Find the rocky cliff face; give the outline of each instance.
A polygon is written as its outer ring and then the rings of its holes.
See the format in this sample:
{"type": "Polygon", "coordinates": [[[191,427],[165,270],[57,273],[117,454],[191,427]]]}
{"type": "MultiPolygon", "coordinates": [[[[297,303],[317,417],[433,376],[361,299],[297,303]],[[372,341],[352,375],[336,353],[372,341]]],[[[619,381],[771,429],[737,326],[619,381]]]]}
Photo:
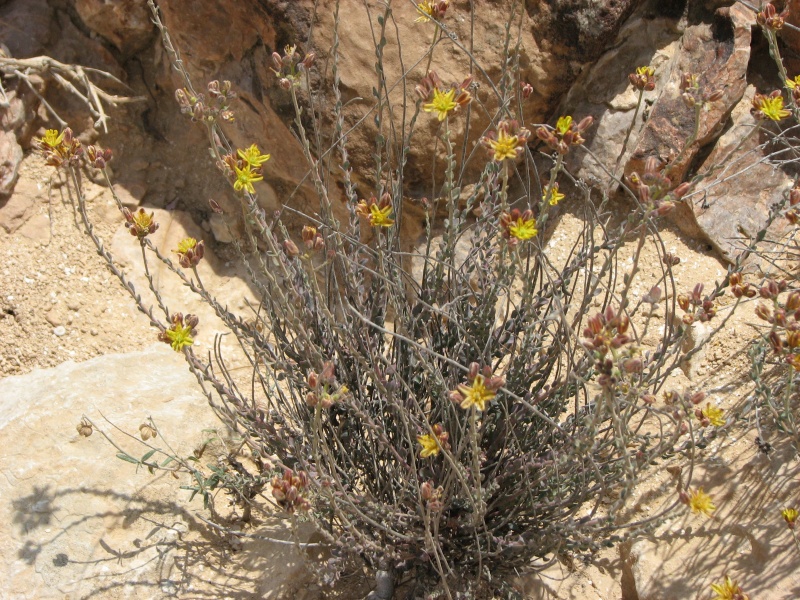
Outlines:
{"type": "MultiPolygon", "coordinates": [[[[256,142],[273,153],[263,182],[257,185],[261,205],[270,212],[285,204],[313,211],[315,200],[301,147],[292,129],[293,110],[287,93],[278,87],[270,56],[290,43],[319,56],[311,75],[311,90],[302,93],[307,126],[312,112],[323,126],[313,136],[314,150],[338,177],[340,157],[333,147],[334,63],[338,72],[342,119],[349,147],[349,165],[363,197],[375,192],[375,155],[407,156],[402,188],[411,202],[430,194],[430,181],[445,168],[437,121],[417,118],[412,141],[396,136],[415,119],[414,87],[431,67],[448,83],[473,74],[475,102],[467,119],[452,120],[453,137],[464,160],[462,183],[469,184],[485,164],[476,142],[491,126],[502,100],[499,87],[506,67],[502,57],[507,45],[520,69],[520,82],[533,86],[528,99],[510,98],[511,110],[530,124],[546,122],[563,113],[597,118],[585,153],[574,156],[570,169],[602,192],[617,193],[610,179],[641,170],[648,155],[665,162],[680,156],[680,168],[671,173],[676,181],[704,173],[715,175],[732,159],[717,142],[732,125],[745,127],[752,93],[771,90],[780,82],[763,79],[755,62],[764,60],[765,48],[752,11],[739,3],[718,1],[566,0],[453,0],[445,16],[446,32],[439,37],[433,23],[418,23],[413,3],[396,1],[388,12],[383,4],[348,0],[315,2],[267,0],[223,3],[162,0],[157,4],[197,89],[214,79],[230,79],[240,97],[229,135],[241,147],[256,142]],[[687,149],[682,146],[693,130],[693,112],[680,101],[680,74],[697,71],[703,89],[721,91],[721,97],[702,113],[697,136],[687,149]],[[640,111],[626,77],[629,72],[648,63],[656,68],[657,89],[647,92],[640,111]],[[376,45],[380,45],[381,69],[376,73],[376,45]],[[433,43],[437,46],[432,62],[426,59],[433,43]]],[[[180,116],[171,94],[183,82],[169,65],[145,4],[132,0],[14,0],[0,7],[0,33],[12,57],[44,55],[105,70],[125,83],[112,91],[142,96],[143,101],[125,111],[112,111],[112,129],[101,142],[116,149],[118,181],[134,203],[186,208],[222,241],[230,241],[223,220],[236,231],[239,215],[235,195],[216,173],[203,132],[180,116]],[[226,216],[212,215],[206,205],[211,197],[226,209],[226,216]]],[[[701,185],[674,216],[682,228],[694,236],[707,236],[728,259],[735,254],[742,229],[754,234],[766,219],[768,206],[781,198],[792,173],[772,174],[768,187],[756,171],[738,193],[701,185]],[[733,205],[753,207],[746,218],[727,218],[733,205]]],[[[5,135],[0,140],[2,194],[12,191],[17,166],[35,128],[53,120],[27,85],[9,80],[10,106],[4,116],[5,135]]],[[[99,137],[82,106],[55,82],[37,79],[42,93],[86,139],[99,137]]],[[[786,27],[783,37],[789,49],[800,45],[796,32],[786,27]]],[[[787,22],[798,21],[799,3],[788,2],[787,22]]],[[[337,185],[329,186],[332,197],[341,197],[337,185]]],[[[770,151],[756,142],[756,152],[770,151]]],[[[796,68],[789,52],[788,69],[796,68]]]]}

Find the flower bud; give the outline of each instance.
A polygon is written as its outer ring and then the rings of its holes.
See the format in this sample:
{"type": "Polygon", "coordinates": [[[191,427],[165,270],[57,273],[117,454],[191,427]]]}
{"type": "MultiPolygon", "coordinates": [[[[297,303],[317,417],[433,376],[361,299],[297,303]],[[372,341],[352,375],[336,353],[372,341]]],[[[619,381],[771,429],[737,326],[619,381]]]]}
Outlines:
{"type": "Polygon", "coordinates": [[[299,255],[299,250],[297,246],[291,239],[288,239],[283,242],[283,246],[284,250],[288,256],[293,258],[299,255]]]}

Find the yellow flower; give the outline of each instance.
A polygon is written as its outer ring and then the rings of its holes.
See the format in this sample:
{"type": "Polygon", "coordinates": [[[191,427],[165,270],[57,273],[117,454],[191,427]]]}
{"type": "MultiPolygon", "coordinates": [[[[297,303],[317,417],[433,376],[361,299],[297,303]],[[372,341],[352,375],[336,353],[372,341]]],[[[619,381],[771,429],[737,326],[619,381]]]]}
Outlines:
{"type": "Polygon", "coordinates": [[[570,129],[572,125],[573,120],[571,116],[561,116],[558,120],[556,124],[556,131],[562,136],[566,134],[570,129]]]}
{"type": "Polygon", "coordinates": [[[423,105],[423,111],[431,113],[437,113],[439,121],[443,121],[447,117],[449,112],[455,109],[459,105],[454,101],[456,88],[452,88],[447,92],[441,92],[438,87],[433,90],[433,98],[431,102],[423,105]]]}
{"type": "Polygon", "coordinates": [[[559,193],[559,187],[558,183],[555,183],[552,188],[550,195],[548,200],[547,191],[542,197],[543,202],[546,201],[552,206],[556,205],[565,198],[565,194],[559,193]]]}
{"type": "Polygon", "coordinates": [[[132,214],[126,207],[123,212],[126,220],[126,226],[132,235],[142,239],[148,235],[153,233],[157,230],[159,226],[154,220],[154,213],[146,213],[143,207],[132,214]]]}
{"type": "Polygon", "coordinates": [[[721,584],[711,584],[712,591],[718,595],[711,600],[748,600],[748,596],[743,591],[736,581],[731,580],[730,577],[726,576],[724,582],[721,584]]]}
{"type": "Polygon", "coordinates": [[[791,79],[786,80],[786,86],[793,90],[799,87],[800,85],[800,75],[798,75],[791,79]]]}
{"type": "Polygon", "coordinates": [[[188,237],[179,242],[175,253],[181,254],[185,254],[197,246],[197,239],[190,237],[188,237]]]}
{"type": "Polygon", "coordinates": [[[510,135],[503,130],[499,129],[497,140],[488,140],[488,144],[494,152],[493,160],[499,162],[507,158],[513,159],[516,158],[519,152],[519,138],[515,135],[510,135]]]}
{"type": "Polygon", "coordinates": [[[508,226],[508,232],[510,236],[520,241],[525,241],[534,237],[538,234],[535,218],[524,219],[520,216],[508,226]]]}
{"type": "Polygon", "coordinates": [[[381,227],[389,227],[394,224],[394,220],[389,217],[392,213],[392,209],[391,205],[381,208],[376,204],[370,205],[370,212],[369,221],[372,226],[381,227]]]}
{"type": "Polygon", "coordinates": [[[234,189],[237,191],[244,189],[254,195],[255,189],[252,183],[264,180],[263,176],[253,172],[250,165],[247,164],[241,169],[234,167],[236,179],[233,185],[234,189]]]}
{"type": "Polygon", "coordinates": [[[787,525],[790,529],[794,529],[795,523],[797,519],[800,514],[797,509],[791,508],[786,508],[781,511],[782,517],[786,520],[787,525]]]}
{"type": "Polygon", "coordinates": [[[197,316],[189,314],[185,317],[180,313],[175,313],[172,318],[172,326],[160,333],[158,337],[160,341],[170,344],[173,349],[177,352],[181,351],[184,347],[191,347],[194,343],[193,336],[194,330],[198,323],[197,316]]]}
{"type": "Polygon", "coordinates": [[[721,409],[708,403],[706,407],[702,411],[702,415],[709,420],[710,423],[716,427],[720,427],[726,424],[726,420],[723,415],[724,411],[721,409]]]}
{"type": "Polygon", "coordinates": [[[636,74],[641,76],[648,77],[653,76],[655,72],[654,68],[650,66],[643,66],[641,67],[637,67],[636,74]]]}
{"type": "Polygon", "coordinates": [[[688,500],[688,504],[693,513],[698,514],[702,513],[707,516],[711,516],[711,514],[716,508],[710,496],[703,491],[703,488],[699,488],[695,491],[690,492],[688,500]]]}
{"type": "Polygon", "coordinates": [[[763,119],[768,119],[777,122],[791,115],[791,111],[784,109],[784,101],[781,94],[766,96],[757,93],[753,101],[753,105],[755,112],[755,117],[763,119]]]}
{"type": "Polygon", "coordinates": [[[356,213],[365,218],[367,218],[371,226],[376,227],[391,227],[395,221],[390,216],[393,211],[392,206],[386,194],[378,203],[374,197],[370,199],[369,203],[365,200],[361,200],[356,207],[356,213]]]}
{"type": "Polygon", "coordinates": [[[253,168],[257,168],[270,159],[270,154],[262,155],[256,144],[253,144],[245,150],[238,149],[237,152],[238,156],[248,165],[253,168]]]}
{"type": "Polygon", "coordinates": [[[439,444],[436,438],[430,434],[417,437],[417,441],[422,447],[420,454],[421,458],[425,458],[437,455],[440,450],[439,444]]]}
{"type": "Polygon", "coordinates": [[[51,149],[55,149],[59,147],[63,141],[64,137],[63,131],[61,134],[58,130],[52,129],[46,130],[44,135],[39,141],[43,144],[51,148],[51,149]]]}
{"type": "Polygon", "coordinates": [[[496,395],[495,391],[487,388],[485,384],[485,379],[483,375],[477,374],[470,387],[465,384],[458,385],[458,390],[463,398],[460,406],[464,409],[468,409],[474,405],[478,411],[484,411],[487,402],[493,399],[496,395]]]}
{"type": "Polygon", "coordinates": [[[422,0],[416,7],[420,15],[414,22],[428,23],[431,19],[441,20],[445,13],[449,5],[449,0],[422,0]]]}

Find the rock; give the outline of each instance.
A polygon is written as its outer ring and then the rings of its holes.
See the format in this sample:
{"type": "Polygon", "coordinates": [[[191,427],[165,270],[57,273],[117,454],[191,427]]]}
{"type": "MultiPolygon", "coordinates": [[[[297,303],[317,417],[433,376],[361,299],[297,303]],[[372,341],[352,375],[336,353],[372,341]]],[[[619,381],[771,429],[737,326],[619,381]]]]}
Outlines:
{"type": "MultiPolygon", "coordinates": [[[[633,594],[623,596],[643,600],[669,600],[710,597],[710,584],[721,582],[726,575],[739,582],[750,598],[786,599],[795,597],[800,576],[795,569],[785,567],[793,562],[796,549],[790,532],[780,517],[781,508],[796,505],[796,490],[777,485],[776,481],[793,481],[800,472],[788,439],[783,439],[769,458],[765,457],[752,442],[752,438],[739,440],[718,436],[712,445],[725,448],[724,453],[729,460],[724,463],[707,455],[698,458],[693,471],[690,489],[703,488],[717,506],[711,518],[691,513],[688,509],[679,508],[649,535],[636,540],[627,548],[623,546],[622,559],[629,569],[633,594]],[[792,552],[792,559],[785,558],[784,552],[792,552]]],[[[675,496],[675,480],[666,479],[660,490],[652,490],[647,501],[651,504],[663,493],[659,501],[671,502],[675,496]]]]}
{"type": "Polygon", "coordinates": [[[48,214],[36,213],[19,228],[18,233],[43,246],[49,244],[51,237],[50,229],[51,223],[48,214]]]}
{"type": "Polygon", "coordinates": [[[11,193],[17,180],[19,173],[19,165],[22,160],[23,154],[22,149],[17,142],[16,136],[13,131],[5,130],[0,130],[0,195],[7,195],[11,193]]]}
{"type": "Polygon", "coordinates": [[[10,51],[11,55],[18,58],[26,58],[43,54],[53,41],[57,31],[53,24],[54,11],[47,0],[13,0],[9,2],[4,2],[0,9],[0,38],[10,51]]]}
{"type": "MultiPolygon", "coordinates": [[[[34,214],[37,199],[34,195],[18,190],[18,193],[14,194],[4,202],[0,199],[0,226],[8,233],[13,233],[23,225],[34,214]]],[[[33,185],[29,186],[26,185],[27,192],[37,191],[33,185]]]]}
{"type": "Polygon", "coordinates": [[[712,22],[687,26],[681,41],[681,50],[662,75],[666,80],[663,92],[653,105],[648,121],[642,130],[631,158],[625,168],[626,176],[633,172],[644,173],[644,162],[651,156],[658,158],[662,165],[670,164],[669,176],[675,184],[682,182],[692,162],[700,150],[719,136],[731,110],[741,99],[745,89],[751,39],[750,29],[754,21],[754,14],[747,8],[737,3],[730,7],[716,10],[712,22]],[[681,96],[680,83],[683,73],[697,74],[701,93],[722,92],[722,98],[708,104],[708,110],[700,110],[696,139],[692,140],[695,130],[695,109],[687,107],[681,96]]]}
{"type": "MultiPolygon", "coordinates": [[[[0,441],[5,449],[0,458],[0,515],[0,577],[3,582],[3,597],[44,600],[85,597],[129,597],[160,599],[167,593],[213,597],[290,597],[310,579],[302,559],[290,543],[243,539],[242,551],[233,555],[225,541],[192,514],[202,510],[202,500],[188,501],[189,494],[178,487],[191,481],[152,475],[114,457],[116,451],[97,431],[89,438],[80,437],[75,429],[84,414],[110,435],[121,448],[139,458],[148,448],[116,431],[104,419],[135,435],[140,424],[152,415],[161,435],[150,443],[164,449],[167,443],[183,458],[210,437],[203,429],[221,427],[181,356],[162,343],[140,352],[102,356],[80,364],[68,362],[54,368],[0,380],[0,441]]],[[[270,518],[254,532],[271,539],[290,540],[289,530],[270,518]]],[[[300,530],[300,537],[308,540],[308,530],[300,530]]]]}
{"type": "Polygon", "coordinates": [[[155,27],[151,20],[150,10],[146,3],[135,0],[76,0],[75,9],[85,25],[111,42],[125,55],[129,56],[143,49],[155,32],[155,27]]]}
{"type": "Polygon", "coordinates": [[[45,320],[53,326],[56,327],[60,326],[63,322],[63,315],[58,307],[53,307],[45,316],[45,320]]]}
{"type": "MultiPolygon", "coordinates": [[[[706,237],[726,260],[732,261],[767,223],[771,207],[778,203],[793,185],[793,178],[786,172],[765,161],[765,155],[777,149],[771,145],[762,146],[772,134],[764,131],[754,136],[756,123],[750,112],[752,98],[757,90],[751,85],[731,113],[733,124],[717,142],[712,152],[698,170],[703,177],[692,194],[674,210],[673,220],[687,233],[695,238],[706,237]],[[727,179],[731,174],[746,168],[747,172],[734,178],[727,179]]],[[[780,239],[790,227],[785,219],[779,218],[772,225],[768,239],[780,239]]]]}
{"type": "Polygon", "coordinates": [[[609,194],[617,188],[614,182],[620,178],[645,124],[646,114],[650,107],[666,90],[675,56],[679,50],[682,31],[675,19],[661,16],[653,17],[651,11],[646,7],[636,12],[623,27],[614,46],[579,77],[561,104],[561,112],[594,116],[595,122],[585,135],[586,141],[583,148],[567,155],[567,165],[571,172],[609,194]],[[652,66],[655,70],[656,89],[645,93],[637,114],[638,91],[631,86],[627,76],[641,66],[652,66]],[[630,128],[631,132],[624,149],[623,144],[630,128]],[[631,125],[636,112],[636,124],[631,125]]]}
{"type": "MultiPolygon", "coordinates": [[[[213,242],[192,219],[187,212],[148,208],[147,212],[154,212],[159,228],[150,238],[164,256],[178,266],[175,250],[181,240],[191,236],[199,241],[205,237],[205,255],[198,267],[204,286],[224,306],[246,318],[249,312],[246,301],[258,307],[257,296],[247,284],[247,276],[242,266],[234,267],[220,260],[214,252],[213,242]]],[[[201,319],[196,340],[209,348],[213,343],[215,334],[228,331],[212,309],[202,301],[173,273],[148,251],[149,266],[155,284],[159,290],[166,305],[173,311],[196,314],[201,319]]],[[[110,250],[135,285],[136,291],[144,297],[147,305],[155,303],[143,273],[141,250],[138,242],[121,223],[110,243],[110,250]]],[[[186,273],[192,275],[191,270],[186,273]]]]}
{"type": "MultiPolygon", "coordinates": [[[[605,51],[609,44],[609,40],[616,38],[621,26],[643,0],[547,0],[545,4],[550,13],[542,21],[542,30],[552,32],[553,41],[568,50],[563,53],[568,55],[569,59],[590,62],[594,60],[605,51]]],[[[535,18],[535,22],[540,20],[535,18]]]]}
{"type": "Polygon", "coordinates": [[[67,333],[66,329],[63,325],[59,325],[53,329],[53,334],[58,337],[62,337],[67,333]]]}
{"type": "Polygon", "coordinates": [[[234,241],[232,234],[232,231],[236,231],[236,224],[229,222],[234,219],[227,219],[223,214],[214,213],[210,215],[208,220],[209,228],[217,242],[228,244],[234,241]]]}

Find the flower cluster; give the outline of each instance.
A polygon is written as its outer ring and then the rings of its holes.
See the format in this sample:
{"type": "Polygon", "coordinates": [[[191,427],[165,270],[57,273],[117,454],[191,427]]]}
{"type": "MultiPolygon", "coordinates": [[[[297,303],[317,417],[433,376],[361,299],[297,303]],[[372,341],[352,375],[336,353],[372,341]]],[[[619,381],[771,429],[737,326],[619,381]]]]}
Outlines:
{"type": "Polygon", "coordinates": [[[711,584],[712,591],[717,595],[711,600],[749,600],[749,596],[745,594],[737,582],[726,576],[722,584],[711,584]]]}
{"type": "Polygon", "coordinates": [[[704,284],[698,283],[689,294],[680,294],[677,299],[679,307],[685,312],[682,318],[682,322],[687,325],[690,325],[696,321],[705,322],[709,321],[715,316],[717,311],[715,303],[715,297],[711,296],[703,296],[704,284]]]}
{"type": "Polygon", "coordinates": [[[395,223],[394,219],[390,218],[393,212],[391,201],[391,197],[388,193],[384,193],[379,201],[373,196],[368,200],[360,200],[356,207],[356,213],[367,220],[371,226],[389,228],[395,223]]]}
{"type": "Polygon", "coordinates": [[[255,194],[255,189],[253,184],[263,180],[262,165],[270,159],[271,155],[267,154],[262,154],[257,145],[253,144],[245,149],[238,149],[236,155],[230,154],[223,156],[222,161],[218,166],[226,175],[236,191],[244,190],[251,194],[255,194]]]}
{"type": "Polygon", "coordinates": [[[276,475],[271,482],[273,496],[278,504],[280,506],[290,514],[292,514],[297,510],[305,511],[309,510],[311,506],[307,499],[302,496],[302,492],[308,487],[309,480],[306,472],[301,470],[295,474],[292,470],[287,468],[282,477],[276,475]]]}
{"type": "Polygon", "coordinates": [[[178,247],[174,252],[178,255],[179,263],[183,268],[193,268],[197,266],[204,256],[204,243],[202,240],[198,242],[195,238],[189,237],[179,242],[178,247]]]}
{"type": "Polygon", "coordinates": [[[94,145],[89,145],[86,149],[86,156],[90,164],[97,169],[104,169],[109,161],[110,162],[113,157],[113,152],[109,149],[102,150],[94,145]]]}
{"type": "Polygon", "coordinates": [[[651,91],[655,89],[655,77],[654,79],[655,70],[649,66],[645,66],[641,67],[638,67],[634,73],[629,74],[629,80],[634,87],[636,89],[640,91],[651,91]]]}
{"type": "Polygon", "coordinates": [[[702,488],[698,488],[697,490],[686,492],[685,491],[681,492],[679,497],[681,502],[689,507],[694,514],[703,514],[709,517],[716,508],[710,495],[706,494],[702,488]]]}
{"type": "Polygon", "coordinates": [[[60,133],[54,129],[48,129],[42,138],[33,138],[38,150],[46,160],[46,164],[56,167],[66,166],[70,164],[75,164],[80,160],[84,153],[81,143],[75,138],[71,129],[67,127],[60,133]]]}
{"type": "Polygon", "coordinates": [[[420,457],[425,458],[437,455],[442,448],[449,449],[449,435],[440,424],[433,425],[431,433],[425,434],[417,437],[417,442],[421,445],[420,457]]]}
{"type": "Polygon", "coordinates": [[[784,100],[780,90],[774,90],[770,95],[755,94],[752,103],[751,113],[756,120],[769,120],[777,122],[791,115],[791,111],[784,108],[784,100]]]}
{"type": "Polygon", "coordinates": [[[322,234],[318,232],[317,228],[312,226],[304,226],[301,233],[302,239],[304,244],[309,251],[317,251],[324,247],[324,240],[322,234]]]}
{"type": "Polygon", "coordinates": [[[672,182],[661,170],[661,165],[656,157],[650,155],[645,162],[645,169],[642,175],[636,172],[631,173],[628,179],[631,187],[637,194],[641,203],[656,215],[663,216],[670,212],[674,207],[675,203],[681,199],[691,188],[691,183],[685,182],[673,188],[672,182]]]}
{"type": "Polygon", "coordinates": [[[172,317],[172,325],[167,329],[161,332],[158,337],[159,341],[167,343],[178,353],[185,347],[191,347],[194,343],[193,336],[197,333],[196,328],[199,322],[198,317],[188,313],[185,317],[180,313],[175,313],[172,317]]]}
{"type": "Polygon", "coordinates": [[[508,239],[509,245],[513,246],[520,242],[534,238],[538,234],[537,223],[531,210],[527,210],[523,212],[515,208],[509,212],[503,213],[500,217],[499,221],[504,237],[508,239]]]}
{"type": "Polygon", "coordinates": [[[492,376],[491,367],[485,365],[482,370],[477,363],[471,363],[467,377],[468,384],[459,384],[457,389],[450,392],[450,398],[454,403],[459,404],[461,408],[466,410],[474,407],[478,411],[485,411],[487,402],[495,398],[497,392],[505,383],[505,379],[500,376],[492,376]]]}
{"type": "Polygon", "coordinates": [[[423,483],[420,487],[420,491],[421,499],[425,502],[428,509],[434,512],[440,511],[443,507],[443,499],[444,491],[442,486],[434,487],[434,482],[430,480],[423,483]]]}
{"type": "Polygon", "coordinates": [[[154,212],[148,213],[142,208],[132,213],[127,208],[123,208],[123,214],[126,221],[125,225],[129,230],[132,236],[136,236],[139,240],[143,240],[146,236],[155,232],[159,226],[154,220],[154,212]]]}
{"type": "Polygon", "coordinates": [[[593,356],[595,360],[595,367],[599,374],[597,381],[600,386],[607,387],[615,385],[622,378],[622,372],[633,373],[641,372],[644,366],[642,360],[636,356],[636,349],[630,346],[632,339],[627,333],[630,323],[628,316],[624,314],[617,314],[613,307],[608,306],[604,311],[589,318],[583,333],[584,337],[582,344],[593,356]]]}
{"type": "Polygon", "coordinates": [[[487,149],[490,155],[495,162],[501,162],[506,159],[515,159],[523,152],[526,144],[531,135],[529,130],[520,126],[516,120],[503,120],[498,123],[497,132],[491,132],[482,138],[481,142],[487,149]]]}
{"type": "Polygon", "coordinates": [[[316,60],[316,53],[312,51],[305,54],[302,60],[298,53],[296,45],[287,45],[284,49],[284,55],[282,56],[277,52],[273,52],[272,59],[274,68],[272,70],[279,79],[279,84],[282,89],[287,90],[300,85],[300,77],[301,73],[310,69],[316,60]]]}
{"type": "Polygon", "coordinates": [[[734,297],[739,298],[745,297],[748,298],[753,298],[758,293],[750,283],[744,283],[741,273],[735,272],[729,276],[729,283],[734,297]]]}
{"type": "Polygon", "coordinates": [[[472,83],[472,76],[470,75],[459,84],[452,85],[448,91],[443,91],[443,85],[435,71],[430,71],[415,88],[415,92],[419,98],[426,102],[423,106],[424,112],[435,113],[440,121],[444,121],[450,112],[467,105],[472,101],[472,96],[468,89],[472,83]]]}
{"type": "Polygon", "coordinates": [[[553,150],[562,155],[568,154],[570,147],[583,144],[585,140],[581,135],[593,124],[593,117],[589,116],[586,117],[576,124],[571,116],[561,116],[558,120],[555,127],[551,130],[543,126],[537,129],[537,136],[549,146],[553,150]]]}
{"type": "Polygon", "coordinates": [[[785,19],[788,14],[788,6],[783,12],[778,13],[773,4],[768,3],[756,14],[756,20],[759,25],[773,32],[782,29],[785,22],[785,19]]]}
{"type": "Polygon", "coordinates": [[[311,391],[307,393],[305,399],[306,403],[309,407],[314,408],[318,405],[324,409],[330,408],[334,404],[340,401],[349,393],[349,389],[344,385],[338,385],[336,381],[335,372],[335,367],[332,362],[328,361],[323,364],[322,372],[318,374],[313,370],[307,375],[306,382],[311,391]]]}
{"type": "Polygon", "coordinates": [[[203,93],[194,94],[185,88],[176,90],[175,97],[180,107],[181,113],[191,115],[192,121],[212,123],[219,119],[228,122],[234,121],[234,114],[230,107],[231,102],[236,98],[236,93],[231,90],[231,81],[224,80],[221,85],[217,79],[207,84],[208,101],[203,93]]]}
{"type": "Polygon", "coordinates": [[[420,16],[414,20],[417,22],[426,23],[432,20],[441,21],[444,17],[449,5],[450,0],[423,0],[416,5],[417,10],[420,14],[420,16]]]}
{"type": "Polygon", "coordinates": [[[683,73],[681,79],[679,88],[681,92],[681,97],[685,105],[690,108],[701,108],[707,111],[710,107],[710,103],[721,99],[724,94],[723,90],[706,90],[701,88],[698,75],[693,73],[683,73]]]}
{"type": "Polygon", "coordinates": [[[755,312],[756,316],[772,325],[768,338],[771,349],[777,357],[792,366],[796,371],[800,372],[800,291],[791,291],[782,305],[779,299],[779,295],[787,290],[788,285],[786,281],[777,282],[769,280],[758,290],[761,297],[772,302],[771,306],[762,302],[756,308],[755,312]]]}

